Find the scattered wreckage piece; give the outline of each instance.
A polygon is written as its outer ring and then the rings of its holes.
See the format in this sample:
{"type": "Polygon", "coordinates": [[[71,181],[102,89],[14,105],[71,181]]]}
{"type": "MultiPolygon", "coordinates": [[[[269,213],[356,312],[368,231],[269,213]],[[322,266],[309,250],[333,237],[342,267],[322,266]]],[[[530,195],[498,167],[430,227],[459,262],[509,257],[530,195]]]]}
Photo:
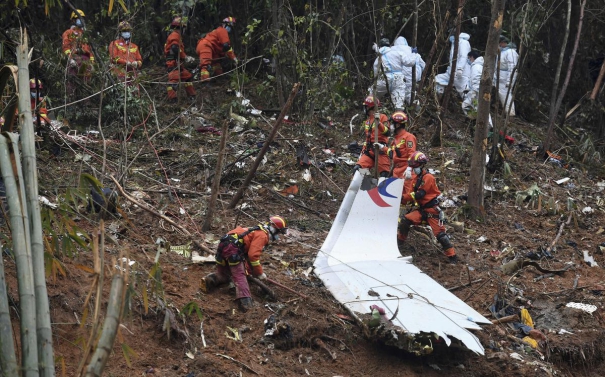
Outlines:
{"type": "Polygon", "coordinates": [[[339,302],[343,304],[358,321],[363,323],[371,305],[376,305],[384,310],[386,317],[391,318],[372,329],[372,333],[377,335],[388,344],[419,354],[432,353],[433,345],[440,338],[449,346],[452,342],[451,337],[458,339],[469,349],[478,354],[484,354],[484,349],[477,337],[468,330],[481,330],[480,324],[491,324],[491,322],[413,265],[410,257],[402,258],[397,248],[395,237],[403,184],[403,180],[394,178],[380,179],[376,188],[364,169],[356,172],[329,233],[314,262],[315,273],[339,302]]]}

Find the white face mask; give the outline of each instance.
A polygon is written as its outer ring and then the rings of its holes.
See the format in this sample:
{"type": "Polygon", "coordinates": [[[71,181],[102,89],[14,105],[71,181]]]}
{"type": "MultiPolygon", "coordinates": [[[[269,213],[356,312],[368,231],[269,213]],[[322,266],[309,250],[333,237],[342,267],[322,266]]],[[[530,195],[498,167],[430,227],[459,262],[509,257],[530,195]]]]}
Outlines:
{"type": "Polygon", "coordinates": [[[131,33],[129,32],[122,32],[121,35],[122,38],[126,40],[129,40],[131,37],[131,33]]]}
{"type": "Polygon", "coordinates": [[[422,171],[422,168],[418,167],[416,168],[413,169],[413,170],[416,175],[420,175],[422,171]]]}
{"type": "Polygon", "coordinates": [[[78,18],[77,20],[76,18],[75,25],[78,27],[82,27],[83,25],[82,21],[80,21],[82,20],[78,18]]]}

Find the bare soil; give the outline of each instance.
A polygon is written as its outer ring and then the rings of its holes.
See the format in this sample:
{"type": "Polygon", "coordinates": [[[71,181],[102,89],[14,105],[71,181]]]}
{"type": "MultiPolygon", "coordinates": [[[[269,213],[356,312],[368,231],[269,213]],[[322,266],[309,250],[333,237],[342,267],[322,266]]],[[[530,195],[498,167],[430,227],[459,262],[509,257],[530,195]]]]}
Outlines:
{"type": "MultiPolygon", "coordinates": [[[[366,337],[361,326],[355,323],[309,270],[336,214],[351,177],[349,165],[324,163],[330,157],[321,150],[329,147],[337,157],[348,157],[345,145],[361,137],[349,136],[349,119],[335,119],[327,131],[313,123],[286,123],[245,198],[246,208],[239,212],[224,209],[252,163],[230,169],[223,179],[215,221],[210,232],[199,232],[214,168],[219,136],[195,132],[197,118],[190,112],[154,140],[152,149],[143,134],[136,134],[128,144],[130,158],[143,146],[143,152],[131,169],[126,186],[129,192],[141,191],[150,196],[142,199],[197,235],[198,240],[214,250],[216,240],[235,225],[253,226],[270,214],[282,214],[291,222],[292,236],[268,247],[262,260],[269,277],[307,296],[307,300],[272,285],[278,300],[271,301],[258,287],[252,285],[255,307],[246,313],[239,312],[227,285],[205,295],[199,289],[199,280],[215,268],[210,264],[193,264],[189,259],[170,251],[160,254],[162,296],[152,295],[150,276],[160,237],[172,245],[184,245],[190,241],[167,223],[122,199],[122,214],[106,221],[107,235],[105,255],[105,294],[109,292],[110,277],[120,254],[134,260],[129,282],[134,292],[106,371],[105,376],[305,376],[554,376],[600,376],[604,358],[603,301],[605,257],[598,247],[604,240],[603,192],[596,185],[603,177],[593,176],[590,169],[574,161],[569,169],[536,158],[531,148],[536,145],[543,128],[515,119],[508,130],[516,143],[504,149],[513,175],[487,174],[486,183],[495,189],[486,193],[486,221],[480,222],[464,219],[464,200],[446,210],[450,223],[447,227],[462,263],[449,266],[438,248],[422,233],[412,231],[410,239],[416,266],[454,293],[482,314],[487,316],[497,294],[516,309],[527,307],[538,329],[547,336],[546,347],[538,351],[520,342],[516,331],[505,324],[488,326],[476,333],[487,351],[484,356],[473,354],[459,345],[448,347],[437,341],[433,354],[420,357],[381,344],[380,340],[366,337]],[[533,267],[527,267],[511,276],[502,273],[499,266],[515,257],[547,248],[569,216],[568,198],[575,200],[570,224],[566,224],[550,258],[542,257],[537,262],[546,269],[557,270],[573,264],[565,273],[545,277],[533,267]],[[194,301],[203,312],[203,340],[200,320],[196,315],[176,316],[179,330],[162,330],[166,314],[158,297],[175,313],[194,301]],[[311,166],[312,182],[303,180],[303,170],[296,163],[295,146],[306,142],[310,156],[323,170],[311,166]],[[515,192],[526,189],[536,182],[544,195],[540,203],[518,201],[515,192]],[[280,337],[265,336],[264,323],[271,315],[289,329],[280,337]],[[593,314],[564,306],[571,301],[598,306],[593,314]],[[291,199],[273,192],[295,183],[300,189],[291,199]],[[588,250],[599,266],[590,268],[583,260],[582,250],[588,250]],[[166,184],[197,193],[178,192],[178,196],[166,194],[166,184]],[[464,232],[454,232],[451,221],[464,222],[464,232]],[[149,304],[146,308],[141,293],[144,288],[149,291],[149,304]],[[549,211],[546,204],[551,196],[558,210],[549,211]],[[127,361],[122,344],[135,351],[127,361]],[[570,182],[559,185],[553,181],[570,176],[570,182]],[[229,339],[235,335],[229,328],[239,330],[241,340],[229,339]],[[513,251],[499,260],[499,256],[507,248],[513,251]],[[511,357],[515,352],[522,361],[511,357]]],[[[92,276],[79,266],[93,267],[91,253],[82,249],[73,257],[57,255],[67,275],[50,274],[48,282],[58,375],[75,376],[91,327],[90,313],[82,324],[85,299],[90,290],[92,276]]],[[[428,120],[422,118],[414,131],[422,150],[428,153],[445,196],[453,199],[466,193],[472,140],[469,125],[456,116],[444,119],[446,137],[441,148],[427,148],[434,126],[425,127],[428,120]]],[[[42,151],[39,160],[42,193],[55,202],[65,186],[75,185],[79,171],[88,171],[87,166],[74,163],[74,153],[66,147],[57,159],[42,151]]],[[[262,141],[261,133],[268,135],[269,125],[257,117],[255,126],[230,137],[226,165],[234,161],[236,153],[262,141]]],[[[11,258],[4,254],[13,318],[17,319],[18,297],[14,266],[11,258]]],[[[202,99],[224,96],[221,86],[211,86],[200,95],[198,108],[217,129],[223,120],[200,104],[202,99]]],[[[74,216],[78,226],[90,234],[98,228],[81,207],[82,215],[74,216]]],[[[170,114],[165,108],[162,123],[167,125],[175,115],[175,107],[170,114]]],[[[109,146],[109,158],[115,161],[120,149],[109,146]]],[[[19,323],[14,320],[14,333],[19,334],[19,323]]],[[[262,104],[262,99],[252,98],[253,104],[262,104]]],[[[102,153],[102,148],[94,145],[91,150],[102,153]]]]}

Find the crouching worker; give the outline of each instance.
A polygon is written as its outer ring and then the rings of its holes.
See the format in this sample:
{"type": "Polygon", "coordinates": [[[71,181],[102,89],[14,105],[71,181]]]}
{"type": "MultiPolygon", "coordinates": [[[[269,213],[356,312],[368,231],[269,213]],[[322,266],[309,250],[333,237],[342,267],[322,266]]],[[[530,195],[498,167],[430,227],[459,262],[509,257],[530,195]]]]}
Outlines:
{"type": "Polygon", "coordinates": [[[287,221],[281,216],[271,216],[268,223],[260,224],[255,227],[246,228],[238,227],[230,231],[222,237],[217,249],[216,257],[216,272],[208,275],[201,280],[201,290],[206,293],[214,287],[232,280],[236,288],[236,298],[240,309],[245,312],[252,306],[251,294],[247,279],[247,275],[251,274],[261,280],[267,279],[260,262],[260,257],[264,247],[272,241],[278,240],[280,234],[287,234],[287,221]]]}
{"type": "Polygon", "coordinates": [[[397,236],[398,246],[401,248],[407,238],[411,225],[429,224],[437,240],[442,246],[445,254],[451,263],[456,263],[457,261],[455,250],[447,234],[443,225],[443,213],[439,207],[438,198],[441,194],[436,184],[434,176],[426,171],[425,166],[428,161],[427,156],[421,152],[417,151],[413,153],[408,161],[408,166],[413,169],[412,179],[405,181],[402,204],[414,204],[413,209],[403,217],[400,220],[397,236]]]}

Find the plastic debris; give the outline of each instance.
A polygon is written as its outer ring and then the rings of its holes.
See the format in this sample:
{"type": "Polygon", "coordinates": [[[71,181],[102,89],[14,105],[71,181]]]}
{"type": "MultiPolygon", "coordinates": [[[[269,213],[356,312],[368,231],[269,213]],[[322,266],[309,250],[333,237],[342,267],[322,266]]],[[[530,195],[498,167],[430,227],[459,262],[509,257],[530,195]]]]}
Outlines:
{"type": "Polygon", "coordinates": [[[299,190],[298,186],[296,185],[292,185],[292,186],[285,188],[283,190],[277,191],[283,196],[294,195],[298,194],[299,190]]]}
{"type": "Polygon", "coordinates": [[[590,255],[588,250],[584,250],[582,251],[584,260],[590,267],[598,267],[598,265],[594,259],[593,256],[590,255]]]}
{"type": "Polygon", "coordinates": [[[191,256],[191,244],[185,244],[187,245],[170,246],[170,251],[183,256],[186,258],[190,258],[191,256]]]}
{"type": "Polygon", "coordinates": [[[567,177],[565,178],[563,178],[554,182],[559,185],[560,185],[569,181],[572,178],[567,177]]]}
{"type": "Polygon", "coordinates": [[[523,361],[524,360],[522,356],[519,354],[515,352],[514,352],[509,355],[509,356],[514,359],[519,361],[523,361]]]}
{"type": "Polygon", "coordinates": [[[44,196],[39,196],[38,198],[40,203],[54,210],[55,209],[59,206],[58,205],[54,203],[50,202],[50,200],[44,196]]]}
{"type": "Polygon", "coordinates": [[[563,328],[558,331],[558,332],[559,335],[570,334],[572,335],[575,334],[563,328]]]}
{"type": "Polygon", "coordinates": [[[582,213],[586,214],[590,214],[594,213],[594,211],[591,207],[587,206],[582,209],[582,213]]]}
{"type": "Polygon", "coordinates": [[[484,236],[480,236],[476,241],[476,242],[481,243],[485,242],[489,239],[488,238],[484,236]]]}
{"type": "Polygon", "coordinates": [[[582,310],[590,314],[591,314],[597,310],[597,306],[589,304],[571,302],[566,304],[566,307],[574,308],[577,309],[582,310]]]}
{"type": "Polygon", "coordinates": [[[303,179],[308,182],[312,180],[312,176],[310,170],[306,168],[303,174],[303,179]]]}

